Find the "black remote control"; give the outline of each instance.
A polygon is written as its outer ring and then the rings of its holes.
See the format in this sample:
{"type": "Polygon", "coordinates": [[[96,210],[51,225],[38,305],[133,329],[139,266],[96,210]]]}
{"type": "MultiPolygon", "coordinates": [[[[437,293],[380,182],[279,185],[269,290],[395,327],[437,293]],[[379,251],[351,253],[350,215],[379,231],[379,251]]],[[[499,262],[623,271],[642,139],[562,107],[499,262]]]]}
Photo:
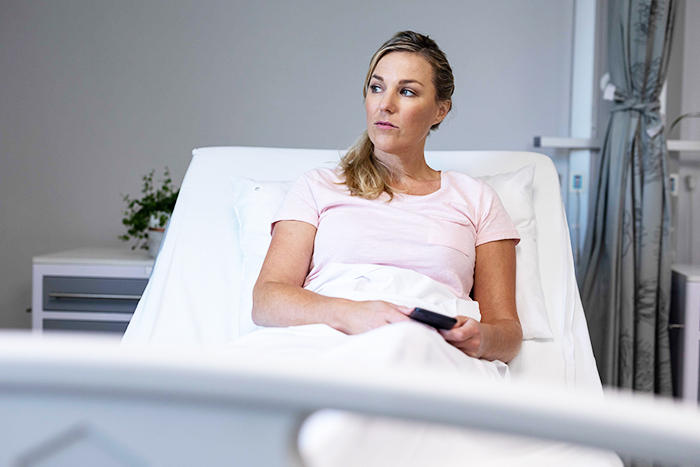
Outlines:
{"type": "Polygon", "coordinates": [[[416,307],[409,315],[410,318],[438,329],[443,329],[448,330],[454,327],[457,323],[456,319],[444,315],[420,308],[416,307]]]}

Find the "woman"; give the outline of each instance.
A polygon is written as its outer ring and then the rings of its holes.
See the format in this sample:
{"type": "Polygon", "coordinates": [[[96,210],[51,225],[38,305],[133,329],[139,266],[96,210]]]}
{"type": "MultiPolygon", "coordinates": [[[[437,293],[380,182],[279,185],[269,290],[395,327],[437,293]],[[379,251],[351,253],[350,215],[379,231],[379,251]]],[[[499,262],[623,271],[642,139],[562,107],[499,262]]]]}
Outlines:
{"type": "Polygon", "coordinates": [[[347,334],[359,334],[384,325],[408,320],[411,309],[383,301],[356,301],[327,297],[304,289],[304,285],[330,262],[384,264],[418,271],[450,287],[459,298],[469,299],[470,289],[481,310],[481,322],[461,315],[453,329],[441,331],[444,339],[471,357],[508,362],[517,354],[523,338],[515,306],[515,246],[519,236],[494,192],[487,185],[458,173],[442,173],[429,167],[424,158],[425,142],[431,130],[435,130],[449,113],[454,84],[451,68],[444,54],[433,40],[421,34],[406,31],[398,33],[381,47],[372,58],[364,87],[367,130],[343,158],[337,170],[319,169],[306,174],[297,181],[275,219],[271,244],[253,293],[253,321],[262,326],[286,326],[323,323],[347,334]]]}

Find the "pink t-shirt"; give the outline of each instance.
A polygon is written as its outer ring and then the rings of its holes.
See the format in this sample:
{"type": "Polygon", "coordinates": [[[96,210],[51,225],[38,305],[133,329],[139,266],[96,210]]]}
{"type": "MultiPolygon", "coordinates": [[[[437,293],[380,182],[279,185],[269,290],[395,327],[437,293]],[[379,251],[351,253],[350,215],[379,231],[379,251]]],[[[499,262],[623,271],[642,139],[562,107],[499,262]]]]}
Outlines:
{"type": "Polygon", "coordinates": [[[306,222],[317,228],[310,271],[305,285],[315,278],[324,267],[333,263],[386,265],[415,270],[449,287],[459,297],[467,300],[473,284],[475,247],[484,243],[505,239],[519,240],[518,232],[494,190],[487,184],[458,172],[441,171],[441,187],[436,192],[422,196],[397,194],[391,202],[385,193],[373,201],[350,195],[347,186],[341,183],[338,169],[321,168],[305,173],[295,181],[282,205],[273,219],[273,223],[284,220],[294,220],[306,222]]]}

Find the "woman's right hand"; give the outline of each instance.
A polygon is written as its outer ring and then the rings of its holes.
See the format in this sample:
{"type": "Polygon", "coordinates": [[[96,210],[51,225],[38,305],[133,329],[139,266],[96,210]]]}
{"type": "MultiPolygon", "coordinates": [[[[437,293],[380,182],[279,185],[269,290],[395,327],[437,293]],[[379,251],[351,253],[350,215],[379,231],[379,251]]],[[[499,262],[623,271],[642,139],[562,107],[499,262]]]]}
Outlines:
{"type": "Polygon", "coordinates": [[[411,319],[407,316],[413,308],[395,305],[384,301],[361,301],[359,302],[350,302],[344,310],[340,317],[340,321],[336,328],[347,334],[357,334],[364,333],[382,326],[411,319]]]}

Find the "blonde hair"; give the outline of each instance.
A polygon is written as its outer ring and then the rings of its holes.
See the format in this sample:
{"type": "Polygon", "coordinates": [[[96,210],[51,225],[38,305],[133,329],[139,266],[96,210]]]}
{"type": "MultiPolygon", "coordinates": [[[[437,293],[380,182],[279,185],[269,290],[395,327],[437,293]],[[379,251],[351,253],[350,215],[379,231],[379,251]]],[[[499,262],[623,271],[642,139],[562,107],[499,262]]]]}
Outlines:
{"type": "MultiPolygon", "coordinates": [[[[391,170],[374,156],[374,146],[365,130],[341,159],[339,166],[344,177],[344,182],[348,187],[352,195],[367,199],[375,199],[383,193],[387,193],[392,200],[396,189],[391,188],[391,170]]],[[[363,97],[366,98],[370,80],[379,61],[386,55],[392,52],[407,52],[419,54],[429,62],[433,70],[433,83],[436,90],[436,102],[449,102],[448,113],[451,108],[451,98],[454,91],[454,79],[451,68],[445,55],[438,46],[436,42],[427,36],[411,31],[403,31],[397,33],[377,50],[371,60],[364,84],[363,97]]],[[[439,127],[439,122],[431,127],[432,131],[439,127]]]]}

